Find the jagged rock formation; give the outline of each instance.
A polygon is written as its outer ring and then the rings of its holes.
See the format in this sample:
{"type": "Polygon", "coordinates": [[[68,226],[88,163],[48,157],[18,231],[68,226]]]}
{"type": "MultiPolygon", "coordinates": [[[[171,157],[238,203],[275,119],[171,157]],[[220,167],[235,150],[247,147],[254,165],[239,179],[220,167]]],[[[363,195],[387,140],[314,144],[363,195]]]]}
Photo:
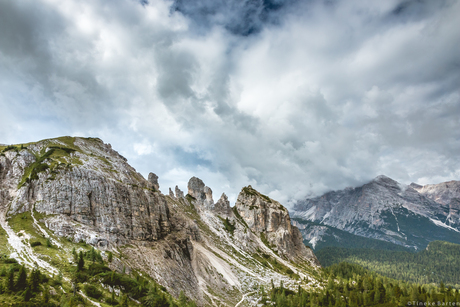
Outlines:
{"type": "MultiPolygon", "coordinates": [[[[403,185],[385,176],[379,176],[369,183],[357,188],[348,188],[344,190],[329,192],[321,196],[298,202],[294,208],[294,216],[305,221],[312,221],[321,225],[330,226],[357,235],[386,241],[414,248],[424,248],[429,242],[437,239],[451,241],[455,243],[460,243],[459,229],[451,227],[454,223],[446,224],[456,214],[455,203],[452,210],[438,203],[432,199],[418,192],[422,187],[415,185],[403,185]]],[[[304,237],[309,237],[309,241],[316,242],[322,239],[317,235],[313,235],[317,230],[309,226],[310,233],[304,233],[304,237]]]]}
{"type": "Polygon", "coordinates": [[[127,160],[99,139],[64,137],[3,149],[0,155],[0,222],[10,235],[15,236],[8,225],[7,218],[26,212],[39,215],[38,226],[50,229],[57,245],[61,237],[77,242],[82,240],[100,249],[113,251],[115,256],[114,267],[120,270],[125,267],[147,273],[177,297],[181,290],[202,305],[234,306],[245,293],[260,285],[269,285],[272,279],[277,283],[283,281],[285,288],[308,287],[319,284],[311,275],[318,268],[318,262],[313,253],[302,244],[299,230],[291,225],[288,211],[277,202],[248,187],[241,192],[236,205],[232,209],[225,193],[214,203],[212,190],[196,177],[189,179],[187,196],[176,186],[174,192],[169,188],[169,195],[164,195],[159,191],[158,176],[150,172],[147,181],[128,164],[127,160]]]}
{"type": "Polygon", "coordinates": [[[188,183],[188,193],[195,201],[199,208],[203,210],[208,210],[213,208],[214,202],[212,196],[212,190],[204,184],[202,180],[196,177],[192,177],[188,183]]]}
{"type": "Polygon", "coordinates": [[[260,235],[266,245],[273,249],[274,251],[292,261],[301,261],[305,259],[316,259],[311,250],[306,248],[302,241],[302,236],[298,228],[292,225],[289,214],[287,209],[277,202],[264,195],[259,193],[250,186],[243,188],[237,199],[236,207],[240,215],[248,225],[252,232],[260,235]]]}

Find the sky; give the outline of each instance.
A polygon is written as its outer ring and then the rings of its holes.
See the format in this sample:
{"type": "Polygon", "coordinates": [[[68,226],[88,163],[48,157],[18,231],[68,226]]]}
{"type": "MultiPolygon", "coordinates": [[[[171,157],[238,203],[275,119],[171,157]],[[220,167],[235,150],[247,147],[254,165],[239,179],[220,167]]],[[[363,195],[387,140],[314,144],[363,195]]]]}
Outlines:
{"type": "Polygon", "coordinates": [[[406,184],[413,182],[424,184],[460,179],[460,1],[274,0],[113,0],[24,0],[18,1],[0,0],[0,144],[14,144],[67,135],[99,137],[128,159],[129,163],[146,178],[151,171],[159,176],[160,189],[165,193],[176,185],[185,191],[190,177],[198,176],[212,189],[216,201],[224,191],[233,203],[242,187],[249,185],[288,206],[296,200],[351,186],[359,186],[382,174],[406,184]]]}

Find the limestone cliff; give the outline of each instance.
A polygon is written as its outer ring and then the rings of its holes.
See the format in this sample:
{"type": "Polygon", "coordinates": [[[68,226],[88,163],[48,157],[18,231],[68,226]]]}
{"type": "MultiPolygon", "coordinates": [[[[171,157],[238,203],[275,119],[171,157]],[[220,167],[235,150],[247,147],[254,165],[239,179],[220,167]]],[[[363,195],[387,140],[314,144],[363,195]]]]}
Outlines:
{"type": "Polygon", "coordinates": [[[302,236],[298,228],[292,225],[288,211],[278,202],[256,191],[250,186],[242,189],[239,195],[236,204],[236,208],[253,233],[260,235],[266,245],[271,248],[280,255],[292,261],[310,261],[319,265],[312,251],[303,244],[302,236]]]}
{"type": "Polygon", "coordinates": [[[78,241],[82,239],[100,245],[125,243],[129,240],[157,240],[170,233],[169,209],[164,196],[159,192],[158,187],[146,180],[126,163],[126,159],[100,140],[64,137],[52,140],[47,140],[31,144],[22,149],[5,151],[0,158],[0,184],[2,191],[0,198],[0,207],[9,207],[8,216],[34,209],[42,214],[58,216],[46,219],[46,224],[51,230],[78,241]],[[92,232],[77,231],[72,225],[76,222],[91,228],[92,232]]]}

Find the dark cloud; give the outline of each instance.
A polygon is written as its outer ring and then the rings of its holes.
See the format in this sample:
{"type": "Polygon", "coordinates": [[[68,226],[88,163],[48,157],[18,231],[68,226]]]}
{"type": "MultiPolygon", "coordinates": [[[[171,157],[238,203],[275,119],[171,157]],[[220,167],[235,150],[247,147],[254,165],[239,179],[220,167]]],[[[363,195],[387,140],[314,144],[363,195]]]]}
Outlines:
{"type": "Polygon", "coordinates": [[[210,28],[217,25],[224,27],[232,33],[238,35],[246,36],[260,32],[265,25],[279,24],[282,14],[290,8],[298,3],[298,0],[245,0],[241,1],[229,0],[201,0],[195,1],[175,0],[172,9],[182,13],[192,20],[200,31],[206,31],[210,28]]]}
{"type": "Polygon", "coordinates": [[[199,176],[218,194],[225,191],[233,200],[242,186],[249,184],[282,201],[361,184],[381,173],[407,183],[413,181],[424,183],[460,178],[460,91],[460,62],[459,3],[455,1],[302,1],[298,0],[272,1],[143,1],[118,0],[114,2],[92,1],[36,1],[0,2],[0,27],[7,30],[0,38],[0,143],[12,143],[70,134],[98,136],[110,143],[146,176],[150,170],[159,174],[162,189],[179,184],[183,190],[189,177],[199,176]]]}

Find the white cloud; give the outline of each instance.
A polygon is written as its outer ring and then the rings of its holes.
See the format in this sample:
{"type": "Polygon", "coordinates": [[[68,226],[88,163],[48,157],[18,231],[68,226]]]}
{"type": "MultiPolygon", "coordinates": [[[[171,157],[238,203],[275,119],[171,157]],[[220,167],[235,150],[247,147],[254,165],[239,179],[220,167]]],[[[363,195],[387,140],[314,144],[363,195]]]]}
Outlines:
{"type": "Polygon", "coordinates": [[[248,184],[281,201],[360,184],[382,173],[404,182],[457,179],[460,168],[460,116],[459,69],[460,26],[457,16],[460,11],[459,2],[440,1],[436,4],[409,2],[404,6],[398,1],[371,2],[367,1],[308,2],[284,1],[282,9],[273,10],[264,18],[259,8],[249,7],[259,18],[256,23],[243,25],[241,29],[229,27],[229,22],[242,18],[249,2],[238,6],[230,1],[213,2],[199,1],[180,12],[171,10],[171,2],[155,0],[144,6],[129,0],[108,3],[100,1],[49,1],[4,2],[0,4],[0,28],[9,30],[0,39],[0,115],[1,143],[12,143],[75,133],[101,137],[124,155],[145,176],[151,171],[158,174],[163,192],[177,184],[184,190],[191,175],[200,176],[214,191],[215,200],[225,191],[233,201],[241,187],[248,184]],[[215,15],[201,19],[200,6],[220,6],[215,15]],[[255,29],[252,35],[243,36],[248,29],[255,29]]]}

